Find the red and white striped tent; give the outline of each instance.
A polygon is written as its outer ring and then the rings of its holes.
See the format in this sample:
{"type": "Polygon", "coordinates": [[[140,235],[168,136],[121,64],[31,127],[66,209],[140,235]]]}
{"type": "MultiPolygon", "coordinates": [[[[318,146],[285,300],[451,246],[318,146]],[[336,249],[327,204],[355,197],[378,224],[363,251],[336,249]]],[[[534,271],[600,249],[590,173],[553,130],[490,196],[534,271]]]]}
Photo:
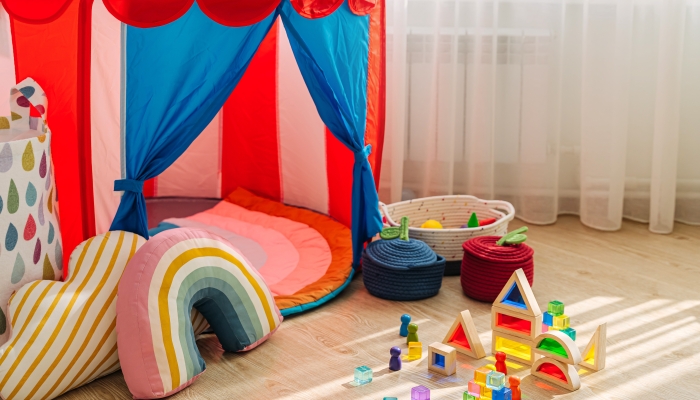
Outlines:
{"type": "MultiPolygon", "coordinates": [[[[122,54],[125,22],[111,14],[109,5],[128,1],[120,0],[2,0],[3,8],[0,53],[3,45],[13,50],[0,55],[1,90],[27,77],[32,77],[45,89],[51,105],[48,119],[54,135],[52,148],[63,240],[68,255],[77,244],[87,238],[108,230],[120,201],[119,195],[114,192],[114,181],[122,178],[123,148],[120,138],[123,123],[121,90],[123,67],[122,54]],[[7,76],[14,69],[14,77],[7,76]]],[[[300,73],[281,21],[277,21],[260,46],[243,77],[221,110],[182,156],[161,175],[144,183],[145,197],[175,196],[180,197],[222,198],[238,186],[262,196],[327,214],[350,226],[353,154],[330,133],[319,116],[300,73]]],[[[368,5],[370,33],[365,143],[373,147],[369,160],[373,170],[375,182],[379,182],[384,123],[384,1],[348,0],[351,6],[368,5]]],[[[338,7],[343,0],[314,2],[338,7]]]]}

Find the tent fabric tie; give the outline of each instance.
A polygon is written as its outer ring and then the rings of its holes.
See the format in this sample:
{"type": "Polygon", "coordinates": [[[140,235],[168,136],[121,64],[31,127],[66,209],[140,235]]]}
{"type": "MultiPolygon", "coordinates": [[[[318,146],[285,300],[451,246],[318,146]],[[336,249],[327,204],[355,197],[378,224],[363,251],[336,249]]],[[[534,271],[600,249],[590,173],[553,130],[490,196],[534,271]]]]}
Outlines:
{"type": "Polygon", "coordinates": [[[115,180],[114,185],[114,191],[127,191],[135,193],[142,193],[143,191],[144,182],[139,180],[131,179],[118,179],[120,180],[115,180]]]}

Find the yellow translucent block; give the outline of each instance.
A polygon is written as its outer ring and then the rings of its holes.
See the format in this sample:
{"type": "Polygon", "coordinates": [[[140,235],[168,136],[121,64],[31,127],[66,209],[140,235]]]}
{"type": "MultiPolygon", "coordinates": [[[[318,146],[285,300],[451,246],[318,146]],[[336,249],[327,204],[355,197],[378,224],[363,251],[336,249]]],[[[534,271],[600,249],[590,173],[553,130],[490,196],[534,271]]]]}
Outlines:
{"type": "Polygon", "coordinates": [[[408,353],[404,358],[405,360],[409,360],[409,361],[413,360],[420,359],[422,355],[422,343],[420,342],[409,342],[408,345],[408,353]]]}
{"type": "Polygon", "coordinates": [[[492,370],[487,367],[481,367],[476,370],[475,369],[474,377],[474,381],[481,386],[485,386],[486,382],[486,378],[487,376],[492,370]]]}
{"type": "Polygon", "coordinates": [[[481,391],[481,395],[480,400],[485,399],[492,399],[492,389],[489,388],[485,386],[481,386],[480,384],[482,390],[481,391]]]}
{"type": "Polygon", "coordinates": [[[552,327],[557,330],[563,330],[570,327],[570,319],[567,315],[563,314],[562,315],[554,316],[553,319],[553,325],[552,327]]]}
{"type": "Polygon", "coordinates": [[[584,362],[588,363],[593,365],[595,362],[595,345],[592,345],[588,353],[589,354],[586,354],[584,358],[584,362]]]}
{"type": "Polygon", "coordinates": [[[501,351],[509,355],[525,360],[531,360],[531,347],[525,344],[507,339],[502,337],[496,337],[496,351],[501,351]]]}

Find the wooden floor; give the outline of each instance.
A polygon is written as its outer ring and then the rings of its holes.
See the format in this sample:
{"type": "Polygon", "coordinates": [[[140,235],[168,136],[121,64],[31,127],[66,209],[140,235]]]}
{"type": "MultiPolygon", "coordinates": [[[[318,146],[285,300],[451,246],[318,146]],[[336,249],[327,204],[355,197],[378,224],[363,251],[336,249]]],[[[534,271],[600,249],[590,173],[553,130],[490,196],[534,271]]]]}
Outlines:
{"type": "MultiPolygon", "coordinates": [[[[576,217],[562,217],[554,226],[530,226],[528,243],[535,249],[536,269],[534,291],[542,308],[553,298],[564,302],[573,327],[579,332],[577,343],[582,350],[598,324],[608,322],[607,368],[601,372],[582,374],[582,389],[571,394],[531,377],[527,367],[510,368],[510,372],[523,378],[523,399],[656,399],[692,400],[700,397],[700,228],[677,224],[673,235],[651,234],[643,224],[625,222],[621,231],[609,233],[583,227],[576,217]]],[[[458,375],[447,378],[427,372],[427,344],[441,340],[459,311],[469,308],[486,349],[491,349],[490,305],[473,301],[463,295],[458,277],[447,277],[438,296],[422,301],[401,303],[381,300],[369,295],[359,277],[335,300],[317,310],[285,320],[276,334],[260,347],[246,354],[224,354],[215,337],[209,335],[198,342],[208,369],[193,385],[171,398],[178,399],[378,399],[387,396],[409,400],[411,386],[424,385],[431,388],[431,399],[460,399],[475,368],[491,363],[493,359],[474,360],[458,354],[458,375]],[[403,371],[388,371],[389,347],[406,343],[397,335],[402,313],[410,313],[419,326],[419,336],[424,345],[424,359],[404,364],[403,371]],[[357,387],[351,384],[354,367],[366,365],[375,370],[373,383],[357,387]]],[[[121,373],[116,373],[64,395],[61,399],[131,399],[121,373]]],[[[510,229],[523,225],[516,219],[510,229]]]]}

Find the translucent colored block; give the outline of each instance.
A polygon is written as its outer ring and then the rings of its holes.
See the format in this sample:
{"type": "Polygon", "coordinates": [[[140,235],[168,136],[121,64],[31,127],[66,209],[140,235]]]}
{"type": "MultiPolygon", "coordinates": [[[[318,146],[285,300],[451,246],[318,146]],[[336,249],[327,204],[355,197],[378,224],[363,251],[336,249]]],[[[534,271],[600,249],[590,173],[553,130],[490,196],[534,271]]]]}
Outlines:
{"type": "Polygon", "coordinates": [[[492,393],[492,399],[495,400],[512,400],[512,393],[511,389],[504,387],[502,388],[493,390],[492,393]]]}
{"type": "Polygon", "coordinates": [[[420,359],[422,355],[422,343],[420,342],[409,342],[408,347],[408,353],[405,357],[406,360],[413,360],[420,359]]]}
{"type": "Polygon", "coordinates": [[[559,356],[566,358],[568,358],[568,354],[561,344],[557,341],[553,339],[549,338],[544,338],[537,347],[540,349],[559,356]]]}
{"type": "Polygon", "coordinates": [[[503,373],[496,371],[491,371],[487,376],[486,384],[488,388],[492,389],[492,390],[501,388],[505,386],[505,381],[506,377],[503,373]]]}
{"type": "Polygon", "coordinates": [[[399,400],[395,397],[384,397],[383,400],[399,400]]]}
{"type": "Polygon", "coordinates": [[[570,325],[570,320],[568,316],[564,314],[556,316],[553,317],[553,328],[557,329],[558,330],[562,330],[568,328],[570,325]]]}
{"type": "Polygon", "coordinates": [[[567,382],[566,376],[562,370],[557,366],[551,363],[544,362],[538,367],[538,371],[551,376],[564,382],[567,382]]]}
{"type": "Polygon", "coordinates": [[[564,333],[570,337],[571,339],[575,341],[576,339],[576,330],[570,327],[561,330],[562,333],[564,333]]]}
{"type": "Polygon", "coordinates": [[[471,350],[471,345],[468,340],[464,331],[460,323],[455,330],[452,336],[449,341],[449,343],[454,343],[463,347],[471,350]]]}
{"type": "Polygon", "coordinates": [[[361,385],[369,383],[372,381],[373,373],[372,369],[366,366],[361,366],[356,368],[355,369],[354,376],[354,380],[357,384],[361,385]]]}
{"type": "Polygon", "coordinates": [[[411,400],[430,400],[430,391],[427,387],[420,385],[422,386],[413,387],[411,391],[411,400]]]}
{"type": "Polygon", "coordinates": [[[480,400],[480,396],[476,396],[466,391],[464,392],[463,393],[463,400],[480,400]]]}
{"type": "Polygon", "coordinates": [[[484,385],[482,388],[481,393],[480,400],[492,399],[492,390],[484,385]]]}
{"type": "Polygon", "coordinates": [[[543,323],[542,326],[542,333],[548,332],[550,328],[549,326],[543,323]]]}
{"type": "Polygon", "coordinates": [[[486,367],[481,367],[476,370],[475,369],[474,377],[474,381],[478,384],[480,384],[485,385],[486,383],[487,376],[492,370],[486,367]]]}
{"type": "Polygon", "coordinates": [[[553,324],[553,317],[555,316],[548,312],[545,312],[543,315],[543,324],[551,327],[553,324]]]}
{"type": "Polygon", "coordinates": [[[554,316],[556,316],[564,314],[564,303],[561,302],[556,300],[555,300],[548,302],[548,312],[554,316]]]}
{"type": "Polygon", "coordinates": [[[531,358],[531,347],[525,344],[497,336],[496,339],[496,351],[501,351],[511,356],[517,357],[521,359],[529,361],[531,358]]]}
{"type": "Polygon", "coordinates": [[[584,362],[594,365],[595,363],[595,354],[596,346],[595,344],[590,347],[590,349],[586,355],[584,355],[584,362]]]}
{"type": "Polygon", "coordinates": [[[480,395],[481,391],[481,386],[475,381],[473,380],[468,382],[468,392],[473,394],[476,395],[480,395]]]}
{"type": "Polygon", "coordinates": [[[523,309],[527,309],[527,306],[519,289],[516,283],[514,283],[502,302],[504,304],[523,309]]]}
{"type": "Polygon", "coordinates": [[[505,314],[497,313],[496,320],[496,325],[499,327],[530,335],[532,328],[532,323],[527,320],[505,314]]]}
{"type": "Polygon", "coordinates": [[[445,367],[445,356],[441,354],[435,353],[432,355],[434,356],[433,365],[435,365],[444,369],[445,367]]]}

